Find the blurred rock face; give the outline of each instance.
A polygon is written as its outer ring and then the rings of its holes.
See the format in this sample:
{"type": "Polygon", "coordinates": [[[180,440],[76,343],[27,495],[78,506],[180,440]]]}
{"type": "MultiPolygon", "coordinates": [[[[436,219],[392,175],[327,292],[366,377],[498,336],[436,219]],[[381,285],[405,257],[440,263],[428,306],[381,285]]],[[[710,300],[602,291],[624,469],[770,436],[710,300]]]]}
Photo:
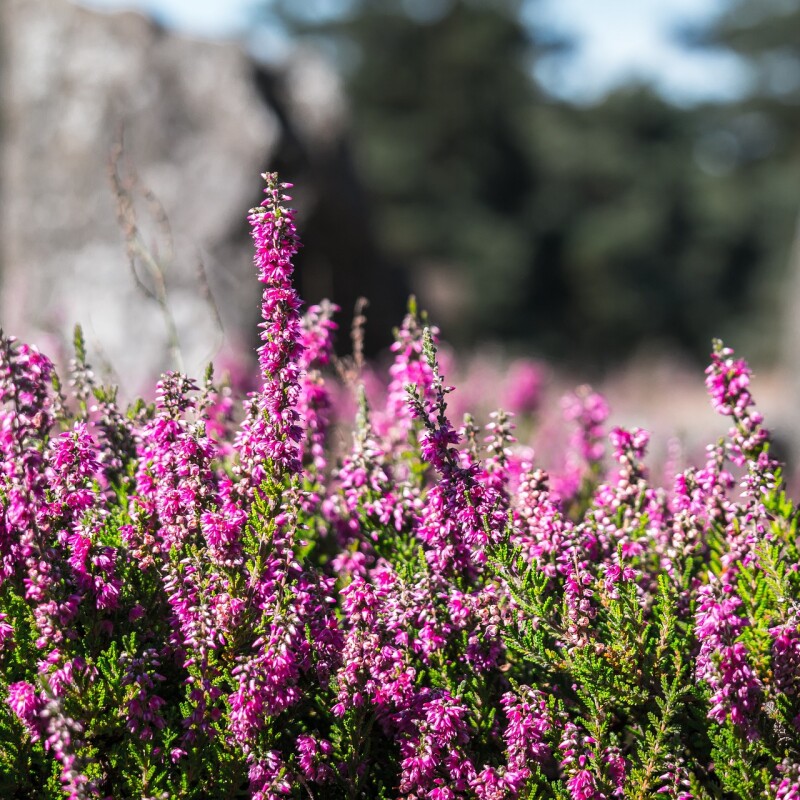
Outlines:
{"type": "MultiPolygon", "coordinates": [[[[260,101],[250,79],[251,66],[236,47],[188,41],[170,36],[134,14],[103,15],[76,8],[61,0],[6,0],[1,11],[4,35],[4,142],[2,150],[2,322],[7,331],[36,339],[45,331],[69,339],[72,324],[81,322],[90,343],[98,343],[113,369],[135,384],[165,364],[168,339],[162,311],[137,290],[127,262],[108,173],[111,148],[124,130],[124,152],[119,170],[126,176],[126,161],[166,210],[179,259],[170,259],[167,229],[157,223],[157,210],[134,187],[142,240],[161,261],[187,367],[195,368],[218,347],[218,331],[197,280],[197,258],[212,259],[215,248],[240,225],[243,212],[257,197],[257,175],[275,148],[279,129],[273,113],[260,101]]],[[[223,308],[236,303],[236,281],[214,281],[223,308]]],[[[235,268],[243,278],[251,271],[246,255],[235,268]]],[[[152,277],[142,270],[142,283],[152,285],[152,277]]]]}
{"type": "Polygon", "coordinates": [[[82,324],[96,363],[104,358],[132,392],[162,369],[176,367],[165,316],[158,303],[146,299],[131,271],[109,176],[110,154],[124,137],[117,170],[130,227],[135,212],[138,237],[137,273],[142,285],[157,293],[159,277],[147,269],[150,255],[161,266],[185,368],[196,376],[221,345],[222,335],[206,296],[211,288],[229,343],[237,347],[254,335],[260,299],[247,232],[246,211],[261,198],[261,171],[278,168],[298,184],[297,203],[309,241],[302,274],[309,301],[330,294],[346,308],[356,294],[375,259],[368,243],[354,252],[357,231],[365,231],[365,207],[343,143],[344,105],[329,72],[314,70],[307,54],[275,75],[262,71],[235,45],[184,40],[133,14],[100,14],[70,5],[64,0],[6,0],[0,6],[0,29],[3,38],[0,239],[0,323],[6,331],[53,348],[52,338],[68,343],[74,323],[82,324]],[[349,244],[342,254],[351,264],[346,282],[312,242],[327,239],[326,227],[349,244]],[[197,277],[200,260],[208,277],[207,283],[197,277]]]}

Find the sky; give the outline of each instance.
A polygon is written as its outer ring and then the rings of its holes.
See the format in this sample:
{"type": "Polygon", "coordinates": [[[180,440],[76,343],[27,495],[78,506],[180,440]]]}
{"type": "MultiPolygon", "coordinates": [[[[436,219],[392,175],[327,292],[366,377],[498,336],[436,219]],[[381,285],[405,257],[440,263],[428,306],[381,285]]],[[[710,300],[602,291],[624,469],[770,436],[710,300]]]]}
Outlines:
{"type": "MultiPolygon", "coordinates": [[[[678,27],[710,19],[724,4],[724,0],[527,0],[527,15],[532,21],[547,25],[575,39],[576,49],[569,58],[543,59],[536,68],[536,77],[556,95],[579,102],[595,102],[616,85],[630,79],[653,83],[668,99],[682,105],[709,99],[725,100],[735,97],[746,87],[747,77],[743,67],[731,56],[688,51],[681,46],[675,35],[678,27]]],[[[248,12],[259,0],[80,0],[83,5],[104,9],[128,8],[147,12],[164,24],[192,36],[204,38],[231,38],[245,34],[248,26],[248,12]]],[[[340,4],[342,0],[299,0],[323,14],[340,4]]],[[[268,45],[279,54],[286,45],[273,36],[268,45]]]]}

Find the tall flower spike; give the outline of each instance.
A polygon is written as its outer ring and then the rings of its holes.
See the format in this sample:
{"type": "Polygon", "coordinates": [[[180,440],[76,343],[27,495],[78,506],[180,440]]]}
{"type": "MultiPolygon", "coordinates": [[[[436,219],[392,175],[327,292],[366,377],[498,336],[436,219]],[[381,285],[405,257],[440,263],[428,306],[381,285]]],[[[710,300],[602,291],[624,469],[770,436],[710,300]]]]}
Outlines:
{"type": "MultiPolygon", "coordinates": [[[[409,311],[395,337],[395,342],[390,346],[395,358],[389,370],[390,382],[387,389],[386,406],[384,414],[376,419],[376,429],[386,440],[386,444],[391,448],[404,445],[412,426],[413,413],[409,410],[407,386],[416,386],[424,403],[430,403],[435,400],[433,387],[434,377],[428,360],[423,351],[423,336],[424,330],[417,315],[416,304],[412,297],[409,311]]],[[[439,330],[435,327],[428,327],[429,335],[434,345],[438,342],[439,330]]]]}
{"type": "Polygon", "coordinates": [[[266,173],[265,204],[251,210],[249,216],[256,252],[254,258],[260,281],[265,284],[262,305],[262,345],[258,351],[263,384],[251,407],[251,415],[244,423],[237,442],[243,466],[242,472],[249,476],[251,485],[258,486],[266,475],[267,464],[271,463],[275,474],[298,473],[301,468],[300,447],[301,431],[297,409],[299,388],[301,341],[300,300],[291,280],[294,269],[292,261],[300,246],[294,222],[294,211],[283,204],[291,199],[285,192],[292,184],[279,183],[276,173],[266,173]]]}
{"type": "Polygon", "coordinates": [[[707,684],[711,692],[709,718],[723,724],[729,716],[734,724],[743,730],[748,739],[752,741],[759,737],[757,721],[764,688],[759,677],[751,665],[747,648],[737,639],[748,623],[746,619],[737,614],[737,608],[743,604],[730,585],[714,582],[701,587],[698,593],[698,607],[695,616],[697,638],[701,645],[696,661],[696,677],[707,684]]]}
{"type": "Polygon", "coordinates": [[[304,374],[300,378],[298,408],[305,431],[304,440],[302,444],[304,460],[313,464],[316,470],[323,471],[327,465],[325,447],[332,407],[330,390],[320,371],[331,363],[333,356],[333,336],[338,326],[332,318],[340,307],[324,299],[320,305],[311,306],[303,316],[302,329],[300,365],[304,374]]]}

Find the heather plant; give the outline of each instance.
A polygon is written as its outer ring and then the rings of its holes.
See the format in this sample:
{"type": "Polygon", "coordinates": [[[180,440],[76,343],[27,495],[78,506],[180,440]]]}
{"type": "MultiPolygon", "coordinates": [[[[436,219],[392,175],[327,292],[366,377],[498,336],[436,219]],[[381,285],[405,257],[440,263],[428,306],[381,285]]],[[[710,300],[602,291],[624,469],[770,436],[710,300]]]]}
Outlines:
{"type": "Polygon", "coordinates": [[[609,411],[602,397],[584,386],[565,400],[564,413],[574,433],[558,474],[548,475],[516,431],[529,432],[537,385],[530,368],[518,369],[521,424],[500,408],[485,421],[453,419],[436,330],[413,305],[397,330],[391,369],[381,392],[361,356],[357,329],[352,359],[334,356],[335,306],[324,303],[304,310],[292,284],[293,259],[300,245],[284,184],[268,174],[264,204],[250,211],[258,274],[264,286],[259,388],[238,405],[209,369],[202,384],[176,372],[161,376],[153,403],[121,408],[115,390],[97,383],[78,330],[69,382],[61,383],[51,362],[33,347],[0,337],[0,795],[4,798],[245,798],[542,800],[800,798],[800,567],[796,508],[786,492],[767,429],[752,400],[748,366],[717,342],[705,378],[714,408],[731,423],[728,435],[710,444],[702,464],[679,471],[670,485],[655,486],[646,464],[647,432],[605,427],[609,411]]]}

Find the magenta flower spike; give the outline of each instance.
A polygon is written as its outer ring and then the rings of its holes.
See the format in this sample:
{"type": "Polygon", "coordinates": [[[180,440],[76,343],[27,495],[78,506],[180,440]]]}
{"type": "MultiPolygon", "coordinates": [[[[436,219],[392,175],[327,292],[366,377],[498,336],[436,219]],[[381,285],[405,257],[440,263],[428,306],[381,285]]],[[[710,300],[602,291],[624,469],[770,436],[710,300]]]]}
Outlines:
{"type": "Polygon", "coordinates": [[[302,341],[301,336],[300,300],[292,282],[294,268],[293,259],[300,246],[294,222],[294,210],[285,205],[291,198],[285,192],[292,184],[279,183],[276,173],[268,173],[263,176],[267,182],[264,205],[252,208],[248,217],[256,252],[254,258],[259,280],[265,285],[262,302],[261,338],[263,343],[258,352],[262,383],[261,389],[252,399],[249,418],[243,425],[237,442],[242,464],[241,472],[246,475],[251,486],[257,487],[264,478],[269,464],[276,475],[299,473],[302,467],[300,449],[302,434],[301,421],[297,409],[300,387],[302,341]]]}

